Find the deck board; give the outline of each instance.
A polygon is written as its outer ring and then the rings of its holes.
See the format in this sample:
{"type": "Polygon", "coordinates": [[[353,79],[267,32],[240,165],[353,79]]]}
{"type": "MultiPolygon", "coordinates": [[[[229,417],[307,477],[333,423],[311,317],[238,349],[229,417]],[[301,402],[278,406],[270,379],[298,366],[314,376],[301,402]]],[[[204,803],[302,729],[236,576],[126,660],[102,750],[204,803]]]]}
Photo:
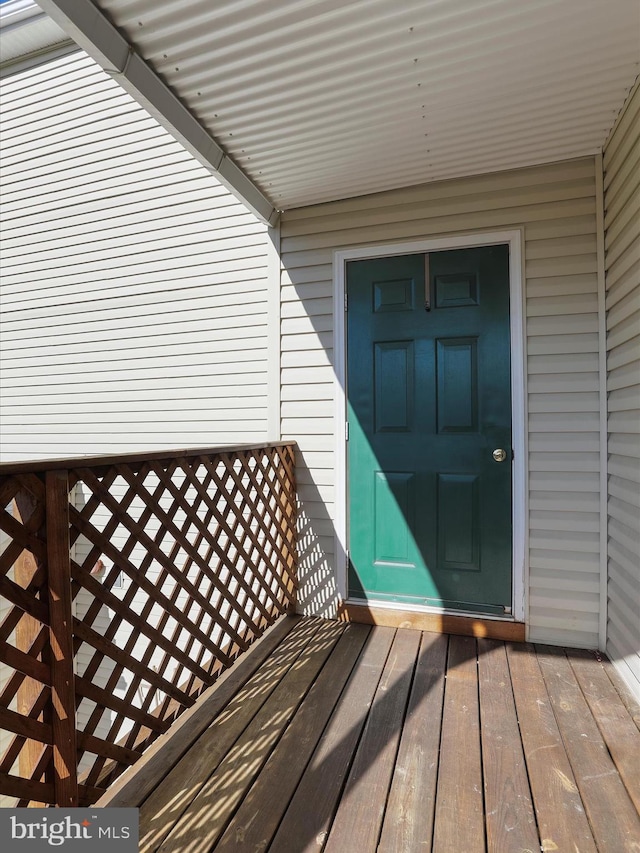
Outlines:
{"type": "Polygon", "coordinates": [[[577,850],[581,853],[595,853],[596,847],[571,766],[561,736],[534,648],[527,645],[507,644],[507,650],[512,684],[523,746],[533,798],[542,850],[547,851],[577,850]]]}
{"type": "Polygon", "coordinates": [[[622,702],[639,731],[640,731],[640,701],[630,693],[621,675],[612,662],[598,653],[592,653],[601,664],[617,692],[622,702]]]}
{"type": "Polygon", "coordinates": [[[393,772],[420,639],[419,632],[397,632],[380,680],[362,737],[356,753],[350,774],[325,847],[326,853],[342,853],[350,848],[353,836],[358,837],[358,849],[364,853],[373,853],[376,849],[384,815],[393,772]]]}
{"type": "Polygon", "coordinates": [[[244,847],[254,853],[260,853],[268,848],[306,767],[330,717],[369,633],[365,626],[350,624],[340,638],[333,653],[304,700],[295,718],[287,729],[258,778],[243,801],[216,847],[216,851],[234,851],[244,847]]]}
{"type": "Polygon", "coordinates": [[[186,849],[191,853],[208,853],[221,835],[291,719],[338,640],[343,630],[340,623],[325,621],[318,629],[314,637],[306,646],[216,769],[208,778],[160,847],[158,853],[180,853],[186,849]]]}
{"type": "Polygon", "coordinates": [[[208,726],[180,760],[168,737],[166,772],[141,806],[141,853],[232,851],[263,853],[340,853],[344,851],[392,853],[502,851],[631,851],[640,849],[640,819],[637,812],[638,731],[630,711],[633,701],[623,701],[604,661],[594,655],[479,638],[431,634],[411,629],[332,622],[303,618],[283,635],[257,669],[244,667],[252,675],[239,680],[235,693],[220,701],[208,726]]]}
{"type": "Polygon", "coordinates": [[[447,851],[464,851],[468,853],[482,853],[486,850],[483,811],[483,783],[481,758],[476,639],[470,637],[452,636],[449,643],[441,743],[441,751],[437,784],[437,795],[433,847],[439,853],[447,851]]]}
{"type": "Polygon", "coordinates": [[[229,698],[229,702],[215,716],[209,726],[184,756],[169,771],[162,782],[140,806],[140,853],[156,851],[244,730],[300,655],[305,646],[315,635],[316,625],[310,621],[300,621],[245,684],[229,698]]]}
{"type": "Polygon", "coordinates": [[[271,851],[286,850],[308,853],[323,850],[357,746],[395,634],[394,629],[383,627],[371,628],[369,640],[338,704],[308,768],[289,806],[271,846],[271,851]]]}
{"type": "Polygon", "coordinates": [[[435,810],[437,776],[438,772],[446,658],[448,649],[448,635],[423,634],[412,688],[379,845],[378,853],[394,853],[398,851],[428,849],[431,843],[435,810]]]}
{"type": "Polygon", "coordinates": [[[492,640],[478,639],[481,733],[485,802],[487,850],[503,853],[520,853],[524,850],[535,850],[539,843],[529,784],[504,643],[492,640]]]}
{"type": "MultiPolygon", "coordinates": [[[[251,655],[244,655],[238,659],[233,667],[223,672],[219,679],[201,695],[199,701],[181,715],[171,727],[170,732],[154,742],[144,754],[143,758],[116,780],[100,800],[101,807],[140,806],[156,786],[159,773],[174,766],[189,749],[256,672],[274,658],[277,650],[289,633],[300,627],[301,617],[291,616],[275,623],[251,646],[251,655]]],[[[265,674],[261,673],[258,678],[262,680],[265,674]]]]}
{"type": "Polygon", "coordinates": [[[558,724],[599,851],[614,853],[635,853],[640,843],[640,816],[633,805],[586,701],[564,650],[538,646],[536,649],[558,724]]]}
{"type": "Polygon", "coordinates": [[[583,693],[604,740],[636,809],[640,812],[640,733],[629,713],[619,700],[619,695],[602,667],[594,666],[590,655],[572,651],[569,657],[570,662],[583,693]]]}

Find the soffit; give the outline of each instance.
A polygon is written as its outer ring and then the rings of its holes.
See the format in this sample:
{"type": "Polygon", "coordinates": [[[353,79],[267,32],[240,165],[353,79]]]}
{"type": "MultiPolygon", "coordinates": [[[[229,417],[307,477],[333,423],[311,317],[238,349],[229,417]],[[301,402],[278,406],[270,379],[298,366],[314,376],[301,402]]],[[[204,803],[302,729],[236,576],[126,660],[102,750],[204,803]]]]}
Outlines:
{"type": "Polygon", "coordinates": [[[251,180],[279,210],[403,186],[581,156],[600,151],[640,68],[640,6],[636,0],[359,0],[167,0],[99,0],[95,2],[251,180]]]}

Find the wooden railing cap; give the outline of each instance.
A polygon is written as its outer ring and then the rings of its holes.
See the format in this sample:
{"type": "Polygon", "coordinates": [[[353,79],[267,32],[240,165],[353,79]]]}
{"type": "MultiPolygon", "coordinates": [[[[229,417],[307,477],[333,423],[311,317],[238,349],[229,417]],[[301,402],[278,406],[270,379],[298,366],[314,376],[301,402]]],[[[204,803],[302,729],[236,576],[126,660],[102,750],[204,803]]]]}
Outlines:
{"type": "Polygon", "coordinates": [[[296,441],[278,441],[276,442],[262,442],[213,447],[197,448],[174,449],[154,451],[144,451],[129,453],[108,455],[82,456],[33,460],[0,463],[0,476],[23,473],[37,473],[45,471],[109,466],[122,464],[180,458],[190,458],[200,456],[206,456],[289,446],[296,446],[296,441]]]}

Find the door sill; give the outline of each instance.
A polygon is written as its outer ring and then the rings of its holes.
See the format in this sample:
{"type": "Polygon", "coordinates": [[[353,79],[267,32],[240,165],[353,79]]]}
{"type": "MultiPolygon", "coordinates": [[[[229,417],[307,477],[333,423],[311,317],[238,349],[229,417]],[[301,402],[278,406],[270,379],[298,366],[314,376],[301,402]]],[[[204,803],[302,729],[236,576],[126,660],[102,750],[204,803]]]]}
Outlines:
{"type": "Polygon", "coordinates": [[[524,623],[515,622],[512,617],[498,616],[459,614],[433,608],[421,608],[409,609],[392,604],[364,602],[350,599],[341,603],[338,610],[339,621],[353,622],[391,627],[399,627],[438,633],[454,634],[517,642],[526,642],[526,627],[524,623]]]}

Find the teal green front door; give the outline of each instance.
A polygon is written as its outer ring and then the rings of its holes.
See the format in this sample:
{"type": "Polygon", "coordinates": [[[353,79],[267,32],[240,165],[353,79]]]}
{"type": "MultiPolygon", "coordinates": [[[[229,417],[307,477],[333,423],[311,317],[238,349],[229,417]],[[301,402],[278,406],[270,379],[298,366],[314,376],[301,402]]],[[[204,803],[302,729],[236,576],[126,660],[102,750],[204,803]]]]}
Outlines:
{"type": "Polygon", "coordinates": [[[511,426],[508,246],[500,245],[348,262],[347,267],[347,332],[349,595],[354,598],[436,606],[482,613],[503,613],[512,601],[511,426]]]}

